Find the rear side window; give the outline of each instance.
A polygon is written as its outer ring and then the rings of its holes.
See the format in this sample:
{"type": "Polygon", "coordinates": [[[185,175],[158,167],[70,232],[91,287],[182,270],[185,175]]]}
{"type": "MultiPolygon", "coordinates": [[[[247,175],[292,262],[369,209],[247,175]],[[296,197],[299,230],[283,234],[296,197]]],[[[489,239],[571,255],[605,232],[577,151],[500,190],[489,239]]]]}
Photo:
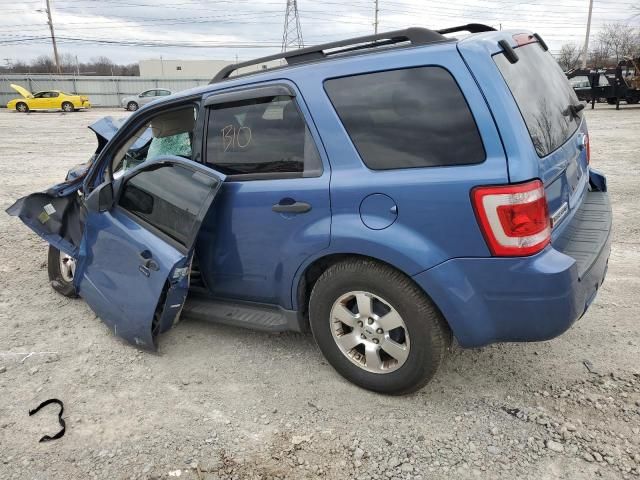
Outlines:
{"type": "Polygon", "coordinates": [[[577,96],[555,59],[536,42],[514,49],[520,59],[512,65],[502,53],[494,56],[494,60],[506,82],[519,108],[539,157],[548,155],[559,147],[577,130],[582,118],[582,113],[573,111],[570,106],[579,104],[577,96]]]}
{"type": "Polygon", "coordinates": [[[206,155],[206,163],[227,175],[234,175],[238,178],[260,177],[279,178],[320,176],[322,172],[321,160],[314,141],[302,115],[298,110],[294,98],[287,96],[273,96],[257,98],[214,106],[210,108],[207,134],[206,155]]]}
{"type": "Polygon", "coordinates": [[[325,90],[364,163],[371,169],[378,170],[475,164],[485,160],[485,152],[476,124],[463,95],[452,75],[443,68],[430,66],[373,73],[327,80],[325,84],[325,90]]]}
{"type": "Polygon", "coordinates": [[[119,200],[119,206],[148,223],[184,246],[188,244],[192,232],[205,199],[215,185],[216,180],[203,174],[175,164],[159,164],[142,171],[129,179],[125,184],[119,200]]]}

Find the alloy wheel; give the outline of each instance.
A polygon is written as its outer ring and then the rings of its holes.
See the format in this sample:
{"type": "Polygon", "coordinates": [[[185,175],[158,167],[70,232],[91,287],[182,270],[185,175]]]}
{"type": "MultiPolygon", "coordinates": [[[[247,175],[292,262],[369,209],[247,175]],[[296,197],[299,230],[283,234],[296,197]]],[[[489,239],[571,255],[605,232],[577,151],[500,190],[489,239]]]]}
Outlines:
{"type": "Polygon", "coordinates": [[[333,337],[340,351],[353,363],[368,372],[382,374],[397,370],[406,362],[410,349],[410,341],[408,331],[404,321],[398,312],[389,302],[377,295],[364,291],[352,291],[341,296],[335,301],[331,310],[330,324],[333,337]]]}

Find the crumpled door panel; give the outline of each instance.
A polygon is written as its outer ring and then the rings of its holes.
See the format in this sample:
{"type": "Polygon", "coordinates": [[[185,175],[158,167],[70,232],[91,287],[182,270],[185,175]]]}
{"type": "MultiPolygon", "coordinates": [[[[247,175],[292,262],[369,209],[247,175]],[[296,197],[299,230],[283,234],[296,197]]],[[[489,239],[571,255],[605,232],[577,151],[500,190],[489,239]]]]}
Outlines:
{"type": "Polygon", "coordinates": [[[78,180],[57,185],[44,192],[34,193],[21,198],[6,210],[9,215],[18,217],[32,230],[57,249],[76,258],[81,241],[84,221],[86,214],[77,191],[81,184],[78,180]]]}

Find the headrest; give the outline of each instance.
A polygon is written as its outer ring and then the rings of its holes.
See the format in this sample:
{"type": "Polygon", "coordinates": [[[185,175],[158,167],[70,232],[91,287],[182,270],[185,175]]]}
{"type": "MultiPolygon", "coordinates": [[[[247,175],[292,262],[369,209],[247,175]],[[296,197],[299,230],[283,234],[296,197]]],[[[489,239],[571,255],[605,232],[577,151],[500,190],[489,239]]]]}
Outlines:
{"type": "Polygon", "coordinates": [[[162,138],[193,131],[195,124],[195,116],[193,107],[190,107],[178,110],[159,115],[151,120],[151,127],[153,138],[162,138]]]}

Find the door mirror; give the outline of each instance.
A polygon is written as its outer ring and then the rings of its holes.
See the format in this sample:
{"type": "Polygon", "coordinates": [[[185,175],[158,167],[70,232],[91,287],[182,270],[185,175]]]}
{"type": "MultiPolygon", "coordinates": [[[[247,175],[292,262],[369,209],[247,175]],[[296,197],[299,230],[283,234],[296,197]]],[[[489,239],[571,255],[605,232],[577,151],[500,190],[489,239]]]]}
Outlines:
{"type": "Polygon", "coordinates": [[[100,212],[108,211],[112,207],[114,199],[114,191],[112,183],[108,182],[109,183],[104,183],[96,188],[87,198],[85,203],[86,207],[89,211],[100,212]]]}

